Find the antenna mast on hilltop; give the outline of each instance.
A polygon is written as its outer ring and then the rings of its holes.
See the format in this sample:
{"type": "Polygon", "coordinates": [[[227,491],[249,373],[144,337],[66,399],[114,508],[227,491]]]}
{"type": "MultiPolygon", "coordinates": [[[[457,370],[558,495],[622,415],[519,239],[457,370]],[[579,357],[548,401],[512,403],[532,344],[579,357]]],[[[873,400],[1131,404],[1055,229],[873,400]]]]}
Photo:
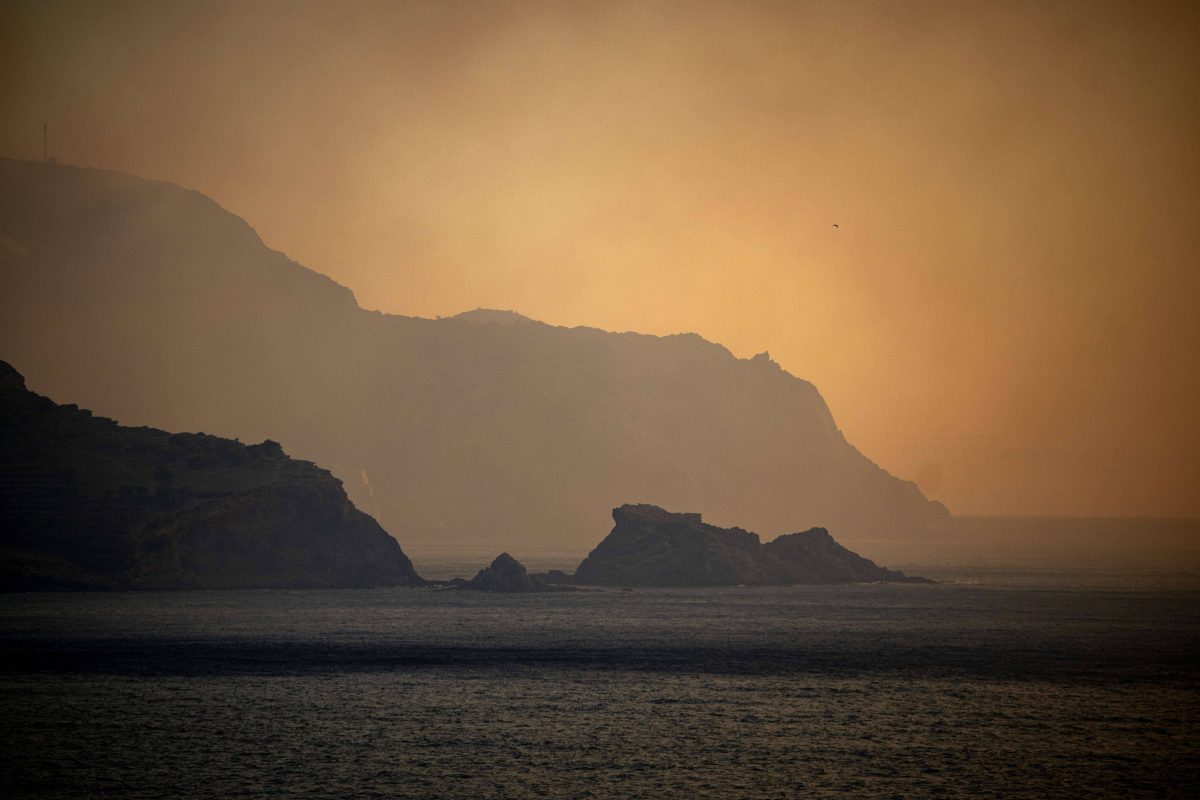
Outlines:
{"type": "Polygon", "coordinates": [[[48,124],[44,122],[43,125],[43,162],[48,163],[48,124]]]}

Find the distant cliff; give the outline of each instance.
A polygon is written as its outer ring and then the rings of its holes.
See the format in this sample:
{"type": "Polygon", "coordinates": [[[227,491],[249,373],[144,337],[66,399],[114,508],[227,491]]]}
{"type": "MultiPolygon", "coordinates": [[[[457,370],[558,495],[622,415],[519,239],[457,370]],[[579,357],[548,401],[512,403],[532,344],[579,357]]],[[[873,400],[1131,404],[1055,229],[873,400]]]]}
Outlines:
{"type": "Polygon", "coordinates": [[[577,568],[574,578],[575,583],[626,586],[701,586],[821,584],[867,582],[927,582],[879,566],[841,546],[822,527],[784,536],[763,545],[757,535],[738,528],[724,529],[703,523],[698,513],[671,513],[653,505],[626,505],[613,510],[614,528],[577,568]]]}
{"type": "Polygon", "coordinates": [[[61,406],[26,389],[22,375],[0,360],[0,590],[67,589],[285,588],[414,585],[423,583],[394,539],[350,502],[336,478],[311,463],[289,459],[274,441],[251,446],[213,436],[124,427],[72,405],[61,406]]]}
{"type": "Polygon", "coordinates": [[[458,544],[560,549],[586,547],[614,504],[627,497],[653,497],[670,507],[705,507],[712,518],[739,522],[771,536],[817,524],[831,526],[844,541],[915,535],[947,511],[923,497],[916,485],[887,474],[847,442],[817,389],[764,356],[744,360],[695,334],[658,336],[550,326],[510,312],[478,311],[434,321],[361,310],[348,289],[266,247],[250,225],[195,191],[99,170],[0,159],[0,350],[42,390],[118,419],[174,430],[202,430],[247,441],[282,440],[293,454],[326,466],[343,479],[352,498],[411,546],[458,544]]]}

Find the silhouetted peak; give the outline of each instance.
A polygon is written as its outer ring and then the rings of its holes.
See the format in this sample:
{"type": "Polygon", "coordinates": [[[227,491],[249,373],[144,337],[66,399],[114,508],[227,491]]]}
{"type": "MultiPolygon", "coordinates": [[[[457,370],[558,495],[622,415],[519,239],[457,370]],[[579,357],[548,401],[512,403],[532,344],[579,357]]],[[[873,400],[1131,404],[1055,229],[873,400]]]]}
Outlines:
{"type": "Polygon", "coordinates": [[[26,391],[26,386],[24,378],[14,367],[4,361],[0,360],[0,390],[7,391],[26,391]]]}
{"type": "Polygon", "coordinates": [[[526,573],[526,568],[518,561],[506,552],[504,552],[494,559],[490,566],[492,571],[505,575],[522,575],[526,573]]]}
{"type": "Polygon", "coordinates": [[[358,308],[352,292],[327,276],[291,261],[282,253],[267,248],[252,225],[202,193],[165,181],[148,180],[110,170],[0,158],[0,178],[5,192],[0,193],[0,218],[5,218],[5,236],[18,243],[32,241],[53,242],[55,247],[64,244],[63,230],[69,230],[74,241],[100,238],[119,251],[111,258],[93,252],[89,258],[63,261],[90,274],[98,261],[115,270],[108,280],[144,275],[147,269],[176,279],[190,277],[188,268],[200,260],[205,264],[207,282],[213,286],[238,287],[236,291],[257,292],[264,306],[269,298],[287,297],[292,302],[308,302],[312,308],[337,308],[340,312],[358,308]],[[111,231],[121,231],[121,237],[110,236],[111,231]]]}

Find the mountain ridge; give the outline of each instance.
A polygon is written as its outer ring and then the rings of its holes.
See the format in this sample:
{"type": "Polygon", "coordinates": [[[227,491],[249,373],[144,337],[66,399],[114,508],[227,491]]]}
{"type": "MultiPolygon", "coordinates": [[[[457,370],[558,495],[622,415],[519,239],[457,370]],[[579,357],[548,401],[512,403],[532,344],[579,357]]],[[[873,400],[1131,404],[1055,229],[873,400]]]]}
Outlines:
{"type": "Polygon", "coordinates": [[[848,444],[816,387],[763,356],[743,360],[693,332],[666,336],[547,325],[506,311],[482,310],[434,320],[362,310],[349,289],[265,246],[247,223],[196,192],[113,173],[0,159],[0,235],[12,245],[0,250],[0,344],[19,367],[53,396],[71,397],[113,418],[170,429],[203,429],[248,440],[275,439],[304,458],[330,466],[359,505],[380,504],[382,522],[410,543],[585,544],[600,517],[625,497],[647,497],[670,507],[699,507],[715,519],[744,521],[760,531],[781,532],[818,524],[836,527],[844,537],[918,535],[925,522],[946,516],[944,508],[925,499],[913,483],[892,477],[848,444]]]}

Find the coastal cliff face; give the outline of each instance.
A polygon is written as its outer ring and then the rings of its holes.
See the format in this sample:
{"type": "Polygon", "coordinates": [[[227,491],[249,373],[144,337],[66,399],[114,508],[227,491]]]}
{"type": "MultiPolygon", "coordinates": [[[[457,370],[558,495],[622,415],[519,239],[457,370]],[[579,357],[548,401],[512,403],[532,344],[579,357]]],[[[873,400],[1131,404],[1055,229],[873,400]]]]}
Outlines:
{"type": "Polygon", "coordinates": [[[771,536],[819,524],[837,531],[841,541],[920,536],[926,523],[946,517],[945,508],[924,498],[916,485],[886,473],[846,441],[818,389],[763,355],[747,360],[693,333],[659,336],[551,326],[507,312],[477,311],[433,321],[362,310],[348,289],[267,247],[249,224],[195,191],[100,170],[0,160],[0,352],[49,395],[71,399],[106,416],[170,430],[201,430],[244,441],[281,440],[294,455],[326,466],[344,480],[349,495],[410,547],[448,544],[531,549],[584,547],[593,543],[596,527],[622,497],[653,497],[669,507],[698,507],[771,536]]]}
{"type": "Polygon", "coordinates": [[[0,590],[71,589],[287,588],[391,586],[423,584],[396,541],[371,518],[353,507],[336,478],[311,463],[290,459],[274,441],[253,446],[202,434],[174,434],[150,428],[127,428],[74,406],[61,406],[26,389],[22,376],[6,363],[0,361],[0,590]]]}
{"type": "Polygon", "coordinates": [[[614,529],[581,563],[574,576],[575,583],[626,586],[697,586],[814,584],[868,582],[926,582],[883,568],[837,544],[824,528],[783,536],[764,545],[756,534],[737,528],[725,529],[703,523],[698,513],[672,513],[651,505],[626,505],[613,510],[614,529]]]}

